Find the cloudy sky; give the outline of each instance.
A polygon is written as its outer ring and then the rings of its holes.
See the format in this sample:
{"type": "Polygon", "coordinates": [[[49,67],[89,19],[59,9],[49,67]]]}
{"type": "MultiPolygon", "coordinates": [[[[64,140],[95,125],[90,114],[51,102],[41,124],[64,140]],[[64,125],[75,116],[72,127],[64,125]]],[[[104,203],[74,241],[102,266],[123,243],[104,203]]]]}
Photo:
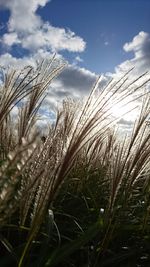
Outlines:
{"type": "Polygon", "coordinates": [[[93,83],[97,75],[101,73],[105,76],[117,73],[121,70],[127,70],[133,66],[136,68],[136,72],[139,74],[150,68],[150,32],[149,28],[150,22],[150,0],[29,0],[0,0],[0,64],[5,66],[12,65],[21,65],[32,64],[38,58],[49,57],[55,52],[61,57],[65,59],[69,62],[69,66],[54,83],[47,101],[52,105],[67,95],[77,97],[86,94],[93,83]]]}

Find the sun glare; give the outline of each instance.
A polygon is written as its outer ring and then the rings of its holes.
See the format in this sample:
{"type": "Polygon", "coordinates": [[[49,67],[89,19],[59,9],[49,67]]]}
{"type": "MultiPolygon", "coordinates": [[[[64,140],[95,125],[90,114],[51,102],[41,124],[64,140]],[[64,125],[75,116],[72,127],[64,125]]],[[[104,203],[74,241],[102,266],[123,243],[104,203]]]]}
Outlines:
{"type": "Polygon", "coordinates": [[[129,100],[123,100],[125,101],[120,101],[122,102],[115,104],[117,105],[112,106],[111,111],[113,117],[117,119],[122,119],[122,118],[127,121],[134,122],[136,119],[138,115],[138,103],[136,102],[130,102],[129,104],[129,100]]]}

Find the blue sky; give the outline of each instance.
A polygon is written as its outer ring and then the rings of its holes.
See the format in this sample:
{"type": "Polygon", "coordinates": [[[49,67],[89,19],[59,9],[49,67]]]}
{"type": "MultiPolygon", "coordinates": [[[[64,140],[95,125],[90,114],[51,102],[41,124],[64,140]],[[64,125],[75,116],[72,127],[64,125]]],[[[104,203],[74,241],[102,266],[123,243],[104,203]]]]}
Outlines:
{"type": "Polygon", "coordinates": [[[50,58],[55,52],[60,59],[69,61],[69,65],[57,79],[53,83],[45,104],[45,110],[52,108],[66,96],[77,98],[87,95],[98,74],[102,74],[105,82],[109,76],[116,76],[123,72],[135,67],[135,73],[138,75],[150,69],[150,0],[32,0],[28,1],[22,0],[0,0],[0,65],[5,67],[10,66],[20,67],[26,65],[35,65],[36,59],[46,58],[50,58]]]}
{"type": "MultiPolygon", "coordinates": [[[[71,52],[66,49],[60,52],[70,63],[74,62],[77,56],[77,63],[81,66],[97,73],[104,72],[113,72],[115,67],[122,62],[133,57],[133,51],[129,52],[125,52],[123,49],[124,44],[131,41],[140,31],[149,32],[150,18],[150,0],[53,0],[51,1],[37,1],[39,4],[35,10],[35,14],[40,16],[43,22],[48,22],[55,27],[69,29],[84,40],[86,47],[82,52],[79,51],[71,52]]],[[[0,13],[0,35],[1,37],[8,32],[7,22],[8,23],[13,10],[12,5],[16,6],[19,1],[9,0],[0,0],[0,4],[1,8],[0,13]],[[11,2],[13,3],[11,5],[7,4],[11,2]]],[[[26,54],[30,53],[30,50],[23,49],[20,45],[12,45],[12,48],[9,47],[9,53],[17,57],[21,57],[26,54]]],[[[1,54],[5,52],[8,47],[1,45],[1,54]]]]}
{"type": "MultiPolygon", "coordinates": [[[[132,40],[138,33],[142,31],[149,32],[150,26],[150,0],[53,0],[52,2],[47,4],[47,8],[39,9],[38,13],[45,19],[50,21],[54,26],[60,27],[69,28],[84,39],[87,45],[82,57],[84,61],[82,65],[93,71],[100,72],[113,71],[115,66],[125,60],[132,57],[132,53],[125,53],[122,46],[127,42],[132,40]]],[[[67,54],[68,59],[71,56],[67,54]]]]}

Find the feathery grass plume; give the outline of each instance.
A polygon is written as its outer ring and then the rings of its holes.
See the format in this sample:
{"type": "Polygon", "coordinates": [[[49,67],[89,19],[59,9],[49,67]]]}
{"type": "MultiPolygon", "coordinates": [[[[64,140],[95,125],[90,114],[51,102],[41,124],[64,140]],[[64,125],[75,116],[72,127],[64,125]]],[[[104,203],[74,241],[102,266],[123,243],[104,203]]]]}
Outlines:
{"type": "Polygon", "coordinates": [[[23,192],[21,188],[21,182],[23,178],[23,175],[24,169],[30,159],[31,155],[34,151],[35,145],[32,139],[31,143],[26,143],[26,145],[21,146],[9,153],[6,159],[2,162],[1,161],[0,170],[0,219],[0,225],[2,225],[7,222],[8,218],[11,218],[12,215],[19,207],[21,199],[23,196],[23,192]],[[29,154],[29,148],[31,152],[29,154]]]}
{"type": "Polygon", "coordinates": [[[17,106],[21,101],[26,99],[25,103],[20,110],[19,115],[20,113],[20,120],[18,123],[18,132],[19,136],[18,137],[20,141],[24,135],[26,136],[29,132],[29,128],[31,128],[35,121],[35,116],[44,98],[44,93],[55,76],[56,77],[59,73],[64,67],[65,63],[61,63],[53,57],[50,61],[44,60],[35,68],[28,66],[20,70],[10,69],[10,67],[7,71],[3,71],[3,79],[2,84],[0,90],[1,95],[0,100],[0,122],[1,128],[3,123],[6,119],[13,107],[17,106]],[[29,97],[30,93],[32,95],[29,97]]]}
{"type": "MultiPolygon", "coordinates": [[[[114,231],[120,223],[120,220],[127,220],[128,216],[135,212],[132,208],[134,202],[134,209],[139,208],[139,199],[143,190],[143,184],[147,184],[147,171],[149,174],[150,164],[149,166],[150,158],[150,136],[149,129],[146,122],[149,117],[150,113],[150,99],[147,95],[143,97],[143,102],[141,107],[141,111],[130,136],[125,136],[124,140],[121,140],[115,144],[115,148],[110,158],[108,170],[108,176],[107,185],[109,186],[108,199],[108,203],[106,207],[106,215],[105,219],[108,224],[107,228],[106,233],[103,240],[101,241],[100,250],[101,254],[106,249],[114,231]]],[[[145,208],[145,212],[142,212],[142,216],[145,216],[140,218],[140,221],[148,222],[147,211],[147,205],[145,208]]],[[[112,145],[111,149],[114,147],[112,145]]],[[[146,194],[145,197],[146,200],[146,194]]]]}
{"type": "Polygon", "coordinates": [[[54,62],[54,56],[50,62],[46,61],[41,62],[35,71],[36,78],[33,82],[32,85],[32,89],[30,95],[29,95],[27,100],[24,105],[20,110],[19,114],[18,129],[18,134],[19,142],[20,142],[22,137],[29,137],[30,134],[31,136],[31,131],[37,119],[37,114],[38,110],[46,96],[45,92],[49,86],[53,78],[57,76],[62,70],[64,68],[64,64],[59,65],[59,64],[54,62]]]}
{"type": "MultiPolygon", "coordinates": [[[[74,126],[72,135],[67,139],[70,139],[66,153],[57,178],[56,186],[54,192],[61,182],[61,181],[70,168],[73,161],[75,157],[79,150],[91,140],[93,140],[97,136],[105,138],[105,134],[109,128],[112,123],[109,118],[110,118],[111,110],[116,103],[115,99],[117,94],[117,102],[122,100],[122,93],[124,94],[126,89],[128,94],[128,88],[122,90],[122,84],[121,87],[121,93],[119,94],[120,87],[114,89],[115,83],[111,88],[113,91],[112,95],[111,93],[109,84],[104,90],[99,92],[99,96],[93,102],[93,94],[99,82],[99,79],[94,87],[92,92],[90,96],[85,104],[81,113],[77,118],[74,126]]],[[[118,82],[122,82],[121,78],[118,82]]],[[[134,87],[134,91],[136,90],[134,87]]]]}
{"type": "MultiPolygon", "coordinates": [[[[149,100],[145,100],[149,93],[143,89],[150,79],[146,73],[131,81],[129,79],[131,70],[117,81],[111,80],[103,89],[99,86],[101,78],[97,79],[87,100],[83,103],[69,99],[64,100],[57,112],[57,117],[54,125],[50,125],[48,133],[43,142],[37,137],[35,124],[38,110],[46,96],[45,92],[53,78],[63,69],[64,65],[58,64],[54,56],[49,63],[43,61],[35,69],[28,67],[20,71],[9,70],[4,78],[4,82],[1,88],[0,109],[0,175],[0,202],[1,225],[20,207],[20,227],[26,226],[30,227],[28,238],[20,259],[19,267],[23,266],[25,258],[32,243],[45,219],[47,212],[55,206],[64,188],[78,194],[82,193],[88,213],[92,204],[98,211],[102,205],[104,212],[103,222],[105,231],[101,241],[100,251],[104,250],[112,235],[112,227],[120,222],[122,214],[121,207],[124,211],[128,205],[130,211],[132,203],[137,201],[134,191],[144,184],[144,190],[148,192],[149,184],[148,180],[150,147],[148,125],[145,123],[149,117],[149,100]],[[113,107],[119,103],[127,104],[131,101],[137,100],[144,95],[141,113],[131,135],[123,140],[119,140],[114,125],[117,120],[113,115],[113,107]],[[13,118],[10,113],[13,107],[19,103],[19,117],[17,123],[18,128],[14,132],[13,118]]],[[[148,220],[146,211],[146,216],[142,218],[145,225],[148,220]]],[[[146,209],[148,207],[148,198],[146,209]]]]}
{"type": "MultiPolygon", "coordinates": [[[[1,195],[4,205],[12,199],[21,199],[17,197],[16,187],[13,185],[13,181],[16,186],[18,186],[18,192],[21,192],[20,187],[24,182],[25,178],[21,173],[25,168],[25,173],[27,176],[27,166],[29,167],[31,165],[29,159],[32,153],[32,148],[31,153],[29,152],[30,148],[30,144],[36,139],[36,127],[34,130],[34,123],[36,119],[37,112],[45,96],[44,94],[48,87],[54,77],[58,75],[60,71],[64,68],[64,64],[57,61],[54,56],[49,62],[44,60],[38,65],[36,69],[28,66],[20,70],[7,69],[7,73],[3,72],[3,79],[2,84],[0,90],[0,127],[0,166],[2,170],[1,173],[1,195]],[[20,109],[20,116],[18,122],[18,133],[14,128],[16,124],[13,117],[10,113],[13,108],[18,105],[21,101],[26,99],[25,103],[20,109]],[[28,147],[27,152],[28,151],[27,156],[20,152],[24,146],[21,141],[26,139],[26,147],[28,147]],[[13,158],[13,163],[8,161],[7,155],[9,152],[15,154],[16,162],[13,158]],[[19,166],[18,159],[23,167],[16,167],[19,166]],[[18,173],[17,168],[20,168],[20,176],[18,173]],[[14,169],[13,178],[10,176],[14,169]],[[20,160],[16,157],[20,155],[20,160]],[[7,189],[6,186],[7,182],[8,184],[7,189]],[[5,188],[3,189],[3,184],[5,188]]],[[[10,215],[13,213],[13,206],[11,203],[12,211],[10,215]]],[[[19,206],[14,204],[14,208],[19,206]]],[[[3,205],[2,206],[2,210],[4,210],[3,205]]],[[[23,189],[22,192],[25,193],[23,189]]]]}
{"type": "MultiPolygon", "coordinates": [[[[150,140],[149,142],[150,137],[149,130],[145,122],[147,122],[146,121],[150,114],[150,108],[149,104],[150,99],[147,96],[143,98],[143,104],[141,108],[141,112],[139,118],[136,123],[134,128],[132,134],[128,140],[125,140],[121,146],[122,147],[118,146],[118,151],[116,157],[115,167],[112,168],[116,171],[115,175],[112,180],[116,184],[115,188],[112,190],[113,194],[118,190],[116,186],[120,186],[121,182],[121,180],[124,175],[124,181],[122,182],[126,182],[126,185],[127,195],[130,195],[130,192],[133,192],[131,188],[134,184],[136,180],[140,178],[140,176],[145,169],[146,168],[147,170],[147,164],[149,163],[150,151],[150,140]]],[[[113,202],[114,197],[113,196],[111,202],[113,202]]]]}
{"type": "MultiPolygon", "coordinates": [[[[37,155],[37,159],[33,161],[32,166],[29,170],[29,177],[32,177],[32,182],[35,186],[33,190],[34,193],[30,199],[29,195],[27,199],[28,207],[32,205],[32,201],[35,200],[32,215],[31,228],[28,240],[20,262],[20,267],[33,239],[38,231],[48,209],[50,208],[56,197],[62,184],[64,183],[65,179],[72,168],[76,159],[81,151],[89,145],[93,148],[93,152],[90,153],[89,162],[92,161],[93,154],[97,152],[95,160],[99,158],[102,154],[101,160],[102,164],[106,164],[108,171],[108,177],[110,185],[109,209],[113,210],[114,205],[122,180],[123,180],[124,168],[126,169],[126,163],[124,167],[124,159],[126,155],[126,142],[117,145],[114,140],[115,136],[113,133],[109,134],[111,125],[117,120],[115,119],[112,120],[111,114],[113,106],[135,92],[138,92],[149,80],[145,74],[135,80],[136,82],[145,76],[145,81],[138,85],[132,86],[134,85],[134,81],[127,85],[126,82],[127,82],[129,73],[127,73],[115,83],[110,82],[103,90],[99,90],[99,94],[94,97],[97,92],[97,88],[99,84],[99,78],[96,82],[90,95],[84,105],[83,108],[75,109],[76,105],[70,104],[70,100],[66,100],[63,104],[63,108],[58,113],[55,126],[50,131],[43,146],[37,155]],[[106,145],[102,145],[105,141],[106,145]],[[97,150],[95,146],[98,146],[97,150]]],[[[27,213],[21,220],[24,224],[27,213]]],[[[129,154],[127,158],[131,158],[129,154]]]]}
{"type": "Polygon", "coordinates": [[[16,144],[16,138],[15,134],[13,120],[9,113],[8,115],[0,126],[0,161],[4,160],[9,152],[9,151],[13,150],[16,144]]]}
{"type": "MultiPolygon", "coordinates": [[[[101,249],[109,242],[112,233],[109,231],[113,221],[115,215],[117,216],[116,212],[116,208],[119,209],[119,206],[122,207],[128,202],[129,203],[131,198],[134,198],[134,192],[141,181],[141,177],[146,170],[149,169],[149,158],[150,154],[149,143],[149,132],[146,125],[147,118],[149,118],[149,96],[148,98],[149,91],[145,92],[142,92],[143,97],[145,95],[143,102],[142,111],[136,126],[135,130],[133,131],[133,135],[123,141],[119,141],[118,143],[114,140],[112,141],[113,132],[110,134],[109,138],[108,146],[105,150],[104,157],[102,157],[102,139],[100,140],[99,145],[99,154],[97,158],[100,162],[101,158],[106,159],[106,165],[108,168],[106,174],[107,179],[106,180],[106,186],[110,185],[110,190],[107,195],[108,205],[105,210],[108,208],[109,212],[105,214],[109,220],[109,223],[105,238],[104,239],[101,244],[101,249]],[[107,154],[109,157],[105,158],[107,154]],[[132,151],[130,150],[132,146],[132,151]]],[[[145,80],[141,85],[141,87],[146,84],[145,80]]],[[[98,148],[96,145],[96,150],[94,146],[95,154],[98,148]]],[[[98,146],[98,139],[96,139],[96,143],[98,146]]],[[[147,182],[147,175],[144,176],[147,182]]],[[[106,140],[106,134],[105,137],[105,144],[107,143],[106,140]]],[[[141,89],[139,85],[137,89],[141,89]]],[[[148,77],[147,82],[150,81],[148,77]]],[[[140,187],[141,191],[142,189],[141,185],[140,187]]],[[[104,167],[104,160],[103,165],[104,167]]]]}

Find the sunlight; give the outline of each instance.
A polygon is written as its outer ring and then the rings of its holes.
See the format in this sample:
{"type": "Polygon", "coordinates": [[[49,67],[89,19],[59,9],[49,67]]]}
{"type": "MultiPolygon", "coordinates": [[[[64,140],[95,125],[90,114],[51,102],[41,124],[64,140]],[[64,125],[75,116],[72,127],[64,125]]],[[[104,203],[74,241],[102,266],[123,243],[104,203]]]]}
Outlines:
{"type": "Polygon", "coordinates": [[[122,118],[126,121],[134,122],[136,119],[138,115],[139,105],[140,104],[136,101],[128,102],[131,100],[124,99],[126,100],[122,101],[111,107],[112,116],[115,118],[122,119],[122,118]]]}

